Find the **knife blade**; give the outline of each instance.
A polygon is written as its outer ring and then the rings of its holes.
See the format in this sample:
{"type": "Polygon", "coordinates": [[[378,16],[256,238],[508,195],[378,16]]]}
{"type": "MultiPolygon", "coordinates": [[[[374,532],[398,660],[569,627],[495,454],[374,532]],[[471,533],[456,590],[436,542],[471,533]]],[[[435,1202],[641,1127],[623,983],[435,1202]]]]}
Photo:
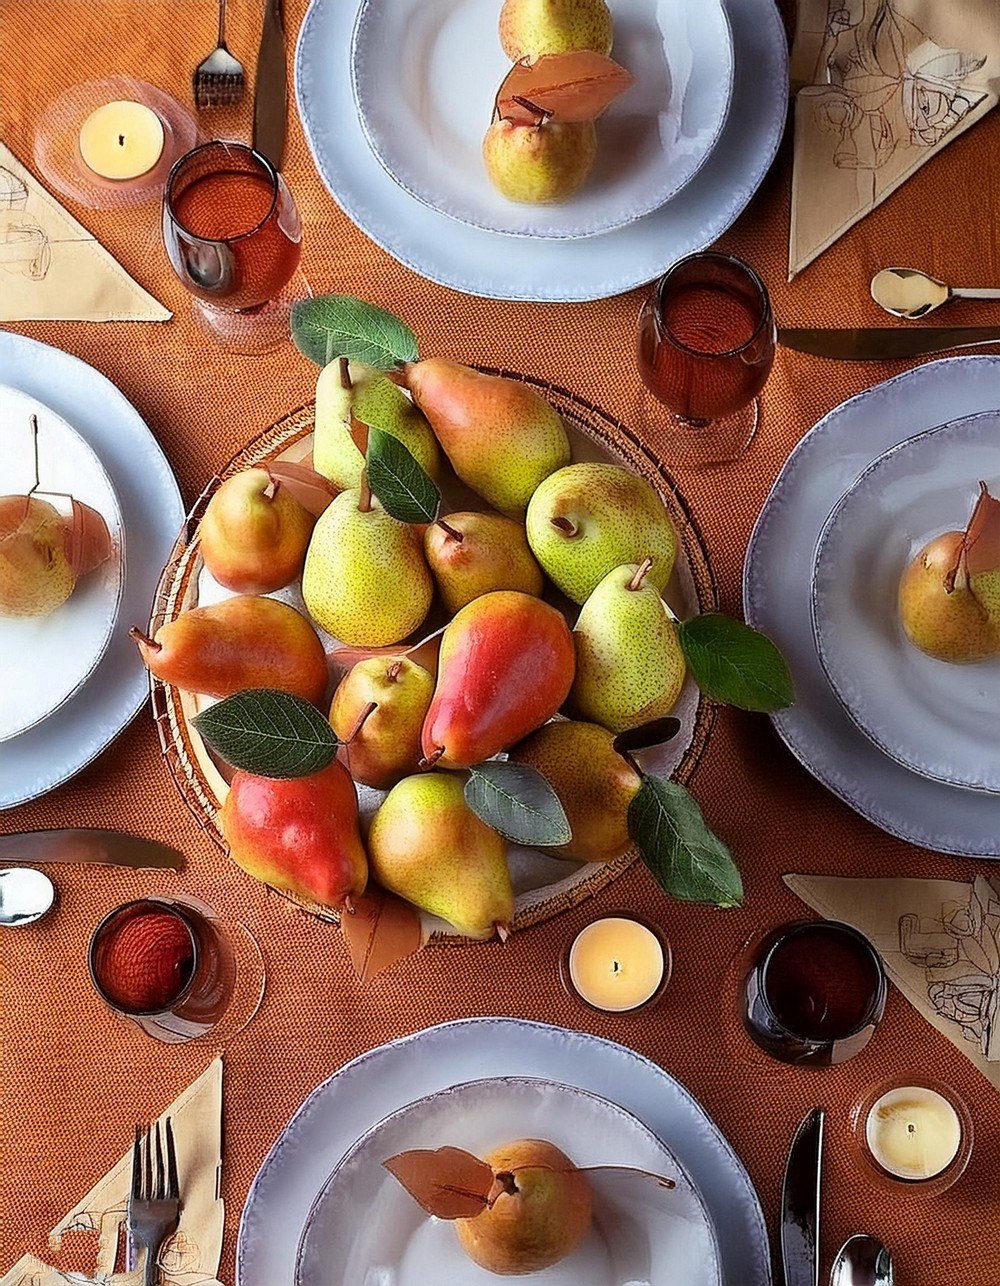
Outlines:
{"type": "Polygon", "coordinates": [[[69,863],[119,865],[138,870],[149,869],[168,869],[180,872],[185,864],[181,852],[159,842],[137,837],[121,832],[96,829],[67,829],[27,832],[0,836],[0,862],[13,861],[24,864],[69,863]]]}
{"type": "Polygon", "coordinates": [[[282,0],[265,0],[264,20],[255,73],[253,147],[260,152],[280,171],[285,141],[287,112],[287,80],[282,0]]]}
{"type": "Polygon", "coordinates": [[[778,328],[778,342],[786,347],[816,356],[845,360],[895,360],[1000,342],[1000,327],[966,327],[944,328],[916,327],[878,327],[855,329],[818,328],[778,328]]]}
{"type": "Polygon", "coordinates": [[[820,1278],[819,1246],[822,1173],[822,1150],[825,1116],[824,1108],[813,1108],[796,1129],[789,1152],[782,1187],[781,1212],[781,1251],[785,1286],[819,1286],[820,1278]]]}

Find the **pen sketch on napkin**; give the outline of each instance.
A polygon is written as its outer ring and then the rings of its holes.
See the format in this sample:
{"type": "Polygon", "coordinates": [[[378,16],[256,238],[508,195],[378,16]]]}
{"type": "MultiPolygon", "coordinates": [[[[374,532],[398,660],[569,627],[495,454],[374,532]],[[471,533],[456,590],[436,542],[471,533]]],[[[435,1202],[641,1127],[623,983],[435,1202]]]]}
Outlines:
{"type": "Polygon", "coordinates": [[[44,229],[26,216],[25,208],[28,201],[28,187],[10,170],[0,165],[0,268],[11,273],[20,273],[30,280],[39,281],[45,278],[51,263],[51,252],[49,239],[44,229]]]}

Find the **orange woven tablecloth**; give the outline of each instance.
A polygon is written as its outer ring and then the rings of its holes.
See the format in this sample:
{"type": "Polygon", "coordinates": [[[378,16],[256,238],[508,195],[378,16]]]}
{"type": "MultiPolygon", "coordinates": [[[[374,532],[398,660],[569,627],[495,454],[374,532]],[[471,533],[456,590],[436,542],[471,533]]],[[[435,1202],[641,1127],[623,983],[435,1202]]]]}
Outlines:
{"type": "MultiPolygon", "coordinates": [[[[245,919],[266,952],[269,988],[260,1015],[227,1053],[224,1194],[229,1214],[221,1280],[232,1283],[237,1223],[249,1182],[279,1130],[307,1092],[351,1056],[405,1032],[472,1013],[519,1015],[588,1029],[626,1043],[665,1066],[701,1099],[751,1170],[773,1231],[785,1150],[794,1125],[814,1102],[830,1108],[825,1261],[848,1233],[866,1228],[888,1240],[906,1286],[985,1285],[1000,1281],[1000,1201],[995,1184],[1000,1098],[895,992],[870,1051],[838,1071],[792,1070],[750,1055],[719,979],[749,931],[803,911],[780,881],[786,871],[972,878],[978,864],[935,856],[885,836],[828,794],[795,763],[764,719],[725,710],[693,784],[706,814],[739,856],[746,884],[746,909],[731,914],[665,903],[645,870],[635,868],[598,900],[500,945],[429,950],[364,991],[355,983],[337,931],[292,910],[230,865],[197,827],[167,777],[148,710],[90,769],[50,796],[0,817],[4,831],[74,825],[111,826],[162,839],[186,851],[189,866],[180,880],[108,869],[60,868],[60,911],[39,926],[3,936],[0,961],[0,1272],[26,1250],[43,1248],[47,1232],[121,1153],[137,1120],[149,1119],[206,1065],[208,1050],[158,1045],[105,1013],[86,981],[85,950],[91,928],[107,909],[138,892],[184,888],[245,919]],[[971,1168],[959,1186],[929,1206],[872,1190],[853,1163],[846,1110],[864,1085],[910,1065],[950,1079],[973,1107],[978,1138],[971,1168]],[[568,936],[602,906],[655,905],[667,919],[676,953],[676,976],[664,1005],[641,1020],[584,1015],[562,995],[555,957],[568,936]]],[[[315,371],[288,348],[263,360],[232,357],[211,348],[188,320],[185,299],[159,248],[155,207],[120,213],[73,210],[137,278],[178,313],[171,324],[31,324],[19,329],[90,361],[122,389],[158,435],[189,503],[238,446],[311,396],[315,371]]],[[[292,120],[286,171],[305,224],[304,267],[315,290],[355,292],[399,312],[413,324],[424,350],[553,379],[633,424],[641,402],[632,340],[639,294],[577,307],[510,304],[467,298],[423,281],[378,250],[340,213],[315,174],[297,120],[292,120]]],[[[762,270],[783,324],[879,324],[866,284],[875,267],[911,262],[962,285],[998,283],[993,175],[1000,160],[1000,118],[995,114],[949,148],[789,286],[785,282],[789,171],[787,147],[751,207],[723,242],[762,270]]],[[[214,39],[213,0],[6,0],[0,8],[0,138],[30,165],[33,128],[46,103],[71,83],[115,72],[135,72],[189,100],[190,71],[214,39]]],[[[677,476],[708,544],[724,608],[738,613],[745,539],[768,488],[795,441],[831,406],[900,367],[825,363],[781,351],[763,400],[763,431],[749,456],[737,465],[677,476]]],[[[231,0],[231,45],[251,68],[258,37],[261,0],[231,0]]],[[[289,46],[303,16],[306,0],[288,0],[289,46]]],[[[228,127],[246,137],[250,109],[228,127]]],[[[989,321],[969,308],[962,320],[989,321]]]]}

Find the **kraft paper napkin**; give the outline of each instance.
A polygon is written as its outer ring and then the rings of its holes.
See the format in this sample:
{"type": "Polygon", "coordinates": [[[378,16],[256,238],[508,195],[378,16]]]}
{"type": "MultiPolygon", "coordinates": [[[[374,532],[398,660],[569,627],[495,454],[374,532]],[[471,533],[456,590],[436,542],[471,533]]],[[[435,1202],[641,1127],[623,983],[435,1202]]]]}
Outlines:
{"type": "Polygon", "coordinates": [[[996,106],[1000,89],[1000,9],[995,0],[800,0],[791,58],[791,77],[795,103],[794,159],[789,248],[790,279],[951,141],[996,106]]]}
{"type": "MultiPolygon", "coordinates": [[[[161,1127],[168,1115],[172,1118],[182,1199],[182,1208],[179,1226],[160,1251],[161,1281],[165,1286],[220,1286],[216,1278],[222,1250],[224,1206],[218,1194],[221,1175],[222,1060],[220,1056],[160,1116],[161,1127]]],[[[115,1258],[131,1185],[132,1148],[50,1233],[50,1246],[58,1251],[64,1233],[80,1230],[98,1234],[97,1270],[94,1277],[52,1268],[32,1255],[24,1256],[0,1281],[0,1286],[140,1286],[144,1279],[141,1264],[131,1273],[114,1273],[115,1258]]]]}
{"type": "Polygon", "coordinates": [[[43,188],[31,173],[0,142],[0,321],[55,320],[115,321],[168,321],[173,314],[133,280],[112,255],[43,188]]]}
{"type": "Polygon", "coordinates": [[[927,1021],[952,1042],[996,1087],[1000,1089],[1000,876],[978,877],[973,882],[909,879],[855,879],[786,875],[785,882],[801,899],[824,917],[846,922],[862,932],[878,950],[890,978],[927,1021]]]}

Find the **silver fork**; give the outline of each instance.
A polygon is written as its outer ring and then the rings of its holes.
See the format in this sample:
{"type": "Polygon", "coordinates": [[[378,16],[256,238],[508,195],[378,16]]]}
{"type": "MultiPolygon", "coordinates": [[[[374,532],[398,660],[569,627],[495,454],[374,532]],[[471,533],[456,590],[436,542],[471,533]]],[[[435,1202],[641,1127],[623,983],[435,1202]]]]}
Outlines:
{"type": "Polygon", "coordinates": [[[180,1193],[172,1125],[169,1117],[165,1125],[166,1158],[164,1154],[159,1121],[155,1126],[155,1154],[154,1149],[154,1127],[143,1128],[136,1126],[133,1152],[131,1193],[128,1205],[129,1269],[135,1269],[140,1249],[146,1250],[144,1280],[145,1286],[156,1286],[159,1280],[158,1253],[165,1239],[177,1228],[180,1208],[180,1193]]]}
{"type": "Polygon", "coordinates": [[[229,51],[225,41],[226,0],[219,0],[219,18],[217,47],[196,69],[193,76],[193,92],[197,107],[202,110],[215,107],[230,107],[239,103],[243,97],[245,86],[245,74],[243,66],[229,51]]]}

